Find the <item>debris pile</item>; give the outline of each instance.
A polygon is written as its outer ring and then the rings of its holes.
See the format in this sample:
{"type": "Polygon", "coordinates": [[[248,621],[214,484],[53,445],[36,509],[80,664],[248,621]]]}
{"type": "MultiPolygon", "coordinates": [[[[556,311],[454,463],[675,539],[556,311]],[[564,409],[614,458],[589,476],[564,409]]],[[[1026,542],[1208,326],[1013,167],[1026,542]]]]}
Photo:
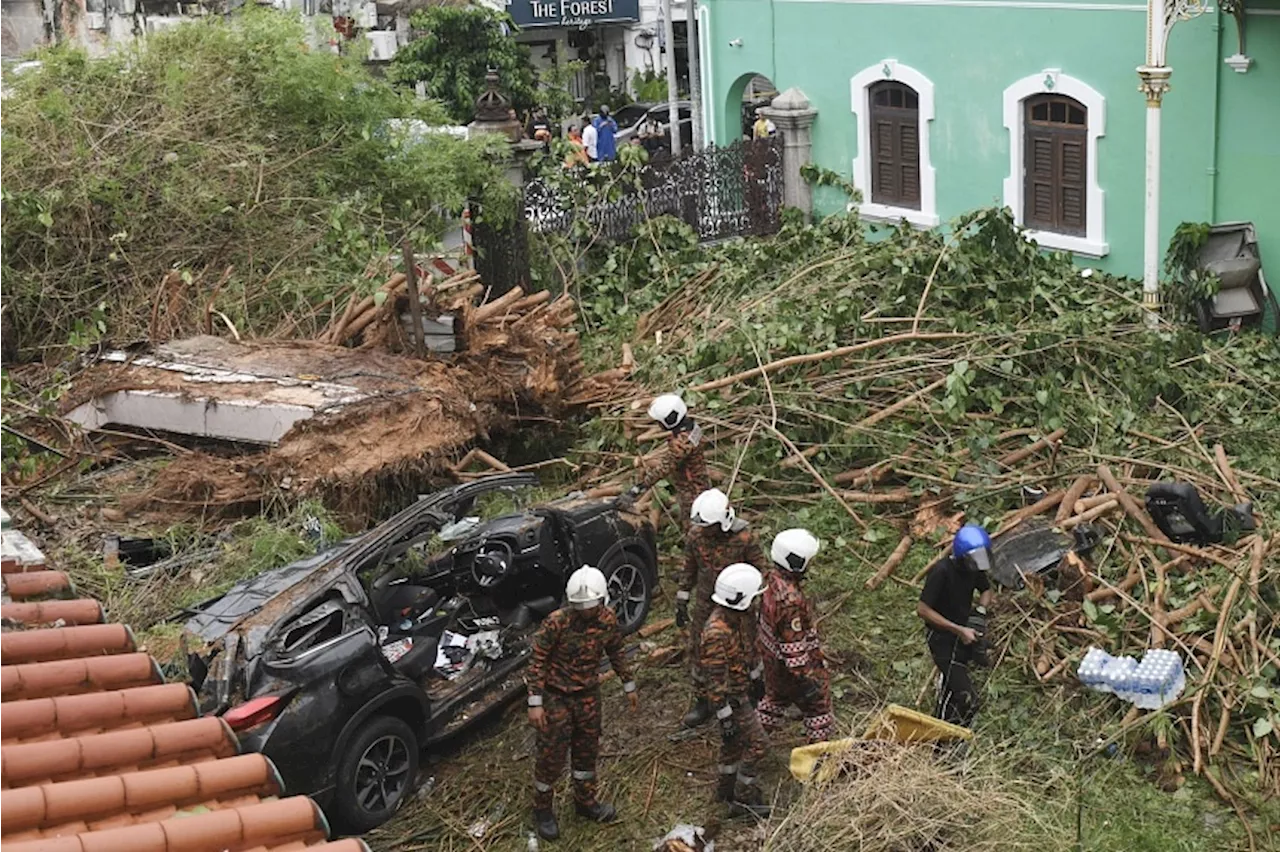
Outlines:
{"type": "Polygon", "coordinates": [[[150,489],[125,501],[125,509],[236,515],[256,510],[269,496],[284,491],[300,496],[320,496],[334,509],[359,516],[369,514],[388,478],[455,477],[458,457],[475,441],[530,419],[560,418],[623,380],[622,370],[584,378],[572,299],[543,292],[526,295],[519,288],[480,306],[474,302],[484,289],[469,271],[436,284],[428,279],[419,291],[432,307],[427,316],[452,315],[460,344],[454,354],[431,352],[425,361],[394,354],[405,350],[406,330],[398,321],[397,301],[404,301],[404,276],[395,276],[381,289],[388,298],[355,303],[315,341],[256,341],[239,343],[203,336],[160,346],[148,354],[113,353],[81,374],[63,403],[65,412],[100,412],[92,427],[125,415],[139,398],[152,406],[165,402],[166,423],[152,426],[199,436],[269,444],[267,449],[237,456],[184,451],[163,471],[150,489]],[[257,432],[244,427],[246,416],[266,423],[257,432]],[[192,422],[188,430],[174,425],[178,413],[192,422]],[[129,405],[120,405],[121,393],[134,392],[129,405]]]}
{"type": "MultiPolygon", "coordinates": [[[[1029,665],[1039,681],[1068,681],[1091,643],[1117,655],[1159,646],[1180,652],[1187,666],[1187,692],[1171,706],[1179,752],[1200,772],[1216,757],[1232,751],[1258,769],[1261,789],[1274,789],[1280,777],[1271,725],[1280,726],[1280,707],[1273,679],[1280,670],[1277,515],[1267,496],[1280,489],[1280,457],[1273,451],[1280,418],[1280,362],[1273,342],[1246,334],[1223,344],[1181,328],[1149,331],[1128,283],[1097,274],[1085,280],[1065,258],[1037,253],[1001,211],[979,211],[947,237],[898,231],[877,244],[844,233],[781,264],[782,246],[742,259],[730,245],[719,260],[687,275],[635,328],[637,384],[602,405],[606,441],[581,454],[593,483],[633,482],[637,475],[622,451],[640,442],[646,464],[661,436],[644,412],[654,394],[681,391],[706,434],[712,476],[739,506],[791,519],[829,512],[863,544],[848,550],[863,566],[866,587],[923,581],[927,567],[911,578],[894,575],[914,549],[939,558],[962,522],[982,523],[1011,544],[1023,536],[1058,542],[1029,573],[1010,568],[1010,583],[1028,588],[995,623],[997,635],[1025,634],[1029,665]],[[1251,526],[1202,545],[1171,541],[1142,505],[1143,496],[1177,482],[1196,488],[1213,515],[1253,499],[1251,526]]],[[[1227,782],[1205,772],[1226,799],[1227,782]]]]}

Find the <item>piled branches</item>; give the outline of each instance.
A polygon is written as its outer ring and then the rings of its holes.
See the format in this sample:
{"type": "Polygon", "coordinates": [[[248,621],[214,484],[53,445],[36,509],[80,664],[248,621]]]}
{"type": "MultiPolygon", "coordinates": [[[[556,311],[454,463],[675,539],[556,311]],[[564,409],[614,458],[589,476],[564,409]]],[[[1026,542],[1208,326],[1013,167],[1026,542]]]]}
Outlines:
{"type": "Polygon", "coordinates": [[[961,765],[937,760],[930,748],[875,740],[858,742],[842,759],[843,775],[827,783],[808,785],[800,798],[771,829],[764,848],[773,852],[840,852],[855,849],[871,852],[932,849],[1001,850],[1066,849],[1068,833],[1061,820],[1048,813],[1053,807],[1030,781],[1015,781],[1026,773],[1001,765],[998,751],[988,750],[973,755],[961,765]]]}
{"type": "Polygon", "coordinates": [[[782,235],[769,246],[724,246],[687,271],[635,328],[640,389],[599,404],[607,423],[600,450],[583,454],[598,482],[631,481],[635,446],[647,454],[660,435],[644,418],[645,403],[654,393],[681,390],[707,434],[713,475],[740,506],[778,512],[780,529],[799,508],[840,526],[854,521],[854,539],[878,545],[858,551],[869,588],[909,579],[893,575],[903,563],[932,564],[961,522],[975,521],[1003,531],[1042,515],[1065,531],[1090,522],[1107,534],[1091,565],[1079,560],[1062,566],[1063,588],[1039,591],[1029,609],[1030,666],[1042,680],[1065,675],[1090,641],[1122,654],[1163,642],[1188,656],[1195,720],[1182,719],[1186,756],[1235,751],[1258,761],[1266,784],[1275,784],[1270,726],[1280,711],[1270,680],[1280,668],[1280,635],[1275,634],[1275,550],[1261,545],[1276,511],[1257,496],[1279,489],[1280,365],[1273,342],[1246,334],[1224,344],[1176,327],[1147,332],[1135,284],[1098,274],[1084,282],[1068,260],[1040,253],[1019,234],[1005,211],[980,211],[957,222],[951,238],[903,230],[875,243],[839,222],[782,235]],[[1176,480],[1195,484],[1212,510],[1254,496],[1263,531],[1258,538],[1223,547],[1191,548],[1166,542],[1140,504],[1150,483],[1176,480]],[[1235,461],[1205,449],[1216,442],[1231,448],[1235,461]]]}

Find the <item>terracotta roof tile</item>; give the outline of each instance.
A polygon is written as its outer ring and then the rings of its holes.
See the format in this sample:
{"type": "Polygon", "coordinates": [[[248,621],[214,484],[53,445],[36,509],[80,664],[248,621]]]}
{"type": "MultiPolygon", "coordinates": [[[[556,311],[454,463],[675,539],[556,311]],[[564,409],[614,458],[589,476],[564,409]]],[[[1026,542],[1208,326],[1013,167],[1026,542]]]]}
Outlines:
{"type": "Polygon", "coordinates": [[[59,571],[36,570],[22,573],[6,573],[1,577],[5,593],[14,600],[22,600],[65,592],[74,591],[69,577],[66,573],[59,571]]]}
{"type": "Polygon", "coordinates": [[[166,765],[176,765],[235,755],[239,752],[238,742],[230,728],[220,718],[209,717],[148,727],[44,742],[0,746],[0,789],[42,783],[71,780],[166,765]]]}
{"type": "Polygon", "coordinates": [[[186,684],[167,684],[99,693],[8,702],[0,706],[0,743],[30,742],[99,733],[131,726],[147,725],[191,719],[198,715],[195,694],[186,684]]]}
{"type": "Polygon", "coordinates": [[[175,811],[205,808],[212,810],[231,808],[257,803],[260,796],[276,796],[282,792],[282,784],[271,762],[257,753],[191,765],[9,790],[0,799],[0,828],[5,840],[24,839],[23,835],[41,835],[64,834],[76,824],[102,828],[107,820],[123,818],[126,825],[144,821],[146,816],[165,810],[165,818],[175,811]]]}
{"type": "Polygon", "coordinates": [[[28,699],[130,688],[160,683],[163,678],[158,666],[148,654],[134,653],[103,657],[94,657],[52,662],[0,666],[0,701],[24,700],[28,699]]]}
{"type": "Polygon", "coordinates": [[[27,603],[13,603],[0,606],[0,620],[7,624],[15,624],[33,628],[48,625],[84,625],[101,623],[104,619],[104,612],[102,607],[97,601],[89,599],[61,600],[27,603]]]}
{"type": "Polygon", "coordinates": [[[215,852],[250,849],[260,846],[272,848],[300,841],[308,845],[324,840],[328,834],[328,825],[318,807],[308,797],[297,796],[286,799],[262,803],[238,809],[182,816],[156,822],[65,836],[7,843],[5,852],[215,852]]]}
{"type": "Polygon", "coordinates": [[[6,633],[0,636],[0,660],[6,665],[62,660],[101,655],[121,654],[136,651],[136,644],[131,630],[122,624],[95,624],[86,626],[66,627],[6,633]]]}
{"type": "Polygon", "coordinates": [[[304,797],[275,798],[285,792],[270,760],[259,754],[238,755],[239,745],[231,729],[219,718],[199,718],[194,694],[186,684],[165,685],[157,663],[148,654],[136,652],[132,633],[123,625],[104,625],[101,605],[89,600],[14,603],[9,600],[63,593],[72,587],[65,573],[44,570],[44,554],[16,530],[4,529],[1,617],[6,628],[52,625],[54,629],[7,630],[0,638],[0,738],[0,836],[6,852],[278,852],[314,847],[333,852],[369,852],[359,839],[327,843],[328,827],[316,804],[304,797]]]}

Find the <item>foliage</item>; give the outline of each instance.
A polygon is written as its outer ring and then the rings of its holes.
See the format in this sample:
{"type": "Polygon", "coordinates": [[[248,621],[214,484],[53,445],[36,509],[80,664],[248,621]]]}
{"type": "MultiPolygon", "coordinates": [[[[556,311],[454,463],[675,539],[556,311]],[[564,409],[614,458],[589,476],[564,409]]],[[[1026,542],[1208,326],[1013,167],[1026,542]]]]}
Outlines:
{"type": "Polygon", "coordinates": [[[835,171],[812,163],[801,166],[800,174],[805,181],[817,187],[828,187],[836,189],[843,193],[850,202],[857,203],[863,199],[861,193],[851,181],[843,175],[835,171]]]}
{"type": "Polygon", "coordinates": [[[1218,291],[1220,283],[1217,276],[1199,269],[1199,254],[1208,239],[1211,226],[1207,223],[1197,223],[1183,222],[1176,228],[1166,253],[1164,268],[1167,278],[1164,301],[1172,310],[1174,318],[1194,322],[1196,318],[1196,306],[1204,300],[1212,298],[1218,291]]]}
{"type": "Polygon", "coordinates": [[[539,105],[545,107],[549,118],[554,126],[578,114],[579,104],[570,91],[570,85],[577,75],[587,67],[587,63],[580,60],[570,60],[564,49],[557,44],[557,59],[551,67],[541,70],[537,76],[537,96],[539,105]]]}
{"type": "Polygon", "coordinates": [[[660,103],[667,100],[668,91],[666,75],[665,71],[659,73],[650,68],[642,72],[638,70],[632,75],[631,86],[635,94],[636,101],[642,103],[660,103]]]}
{"type": "Polygon", "coordinates": [[[436,5],[414,12],[410,18],[411,27],[423,34],[397,52],[390,65],[389,76],[394,81],[408,84],[425,83],[428,96],[439,101],[456,123],[465,124],[473,117],[476,100],[486,88],[485,78],[490,68],[496,69],[502,90],[511,100],[519,115],[534,105],[537,99],[536,82],[527,47],[515,41],[511,34],[515,25],[509,15],[484,6],[436,5]]]}
{"type": "Polygon", "coordinates": [[[423,134],[412,143],[393,120],[443,121],[442,111],[369,76],[358,60],[308,50],[306,32],[297,17],[252,6],[229,18],[214,17],[155,34],[127,51],[91,61],[84,52],[61,46],[41,54],[43,65],[10,81],[3,132],[3,271],[6,301],[26,346],[61,345],[97,305],[119,338],[197,331],[216,309],[244,335],[311,330],[324,323],[341,288],[371,286],[362,275],[368,263],[407,236],[425,247],[438,239],[445,214],[458,211],[472,194],[494,199],[510,193],[499,175],[503,144],[423,134]]]}

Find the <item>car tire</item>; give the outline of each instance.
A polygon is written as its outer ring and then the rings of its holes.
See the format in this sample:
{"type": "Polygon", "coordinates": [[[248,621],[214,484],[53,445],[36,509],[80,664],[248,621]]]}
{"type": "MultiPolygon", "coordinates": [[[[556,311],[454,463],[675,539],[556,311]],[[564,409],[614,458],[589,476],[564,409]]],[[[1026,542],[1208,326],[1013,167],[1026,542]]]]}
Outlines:
{"type": "Polygon", "coordinates": [[[608,558],[602,568],[607,584],[610,604],[618,616],[619,626],[624,634],[632,633],[643,625],[650,609],[654,590],[654,573],[639,554],[629,550],[623,550],[608,558]]]}
{"type": "Polygon", "coordinates": [[[417,735],[404,720],[394,716],[376,715],[364,724],[339,759],[334,808],[336,820],[344,832],[361,833],[371,830],[389,819],[411,792],[415,783],[419,764],[419,747],[417,735]]]}

